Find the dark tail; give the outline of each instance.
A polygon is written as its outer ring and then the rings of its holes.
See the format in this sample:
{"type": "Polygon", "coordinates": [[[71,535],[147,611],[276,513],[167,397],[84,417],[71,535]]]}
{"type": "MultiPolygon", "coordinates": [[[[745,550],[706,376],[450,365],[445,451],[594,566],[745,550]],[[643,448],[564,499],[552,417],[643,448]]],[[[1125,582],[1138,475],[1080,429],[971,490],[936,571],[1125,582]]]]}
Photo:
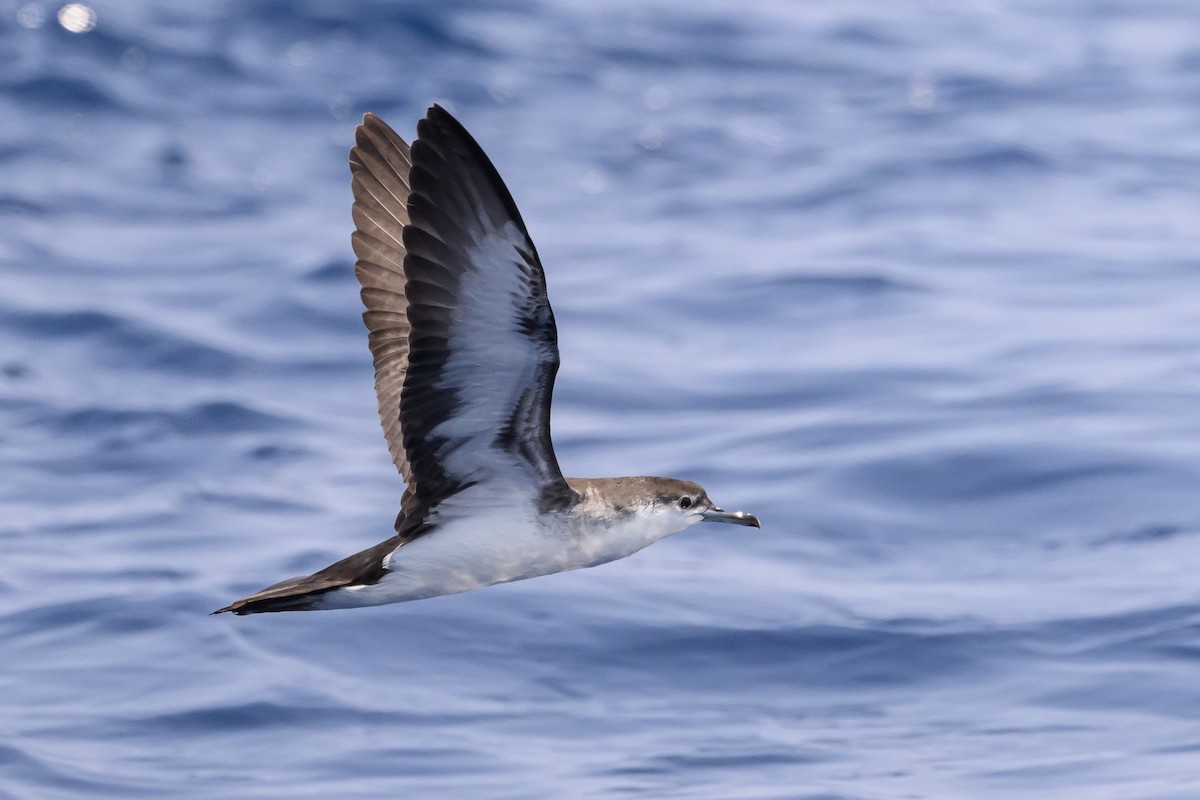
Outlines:
{"type": "Polygon", "coordinates": [[[269,612],[318,610],[326,607],[322,601],[322,596],[331,591],[346,586],[373,584],[385,574],[383,563],[387,556],[403,543],[400,537],[396,536],[370,548],[341,560],[312,575],[284,580],[211,613],[216,614],[229,612],[239,615],[269,612]]]}
{"type": "Polygon", "coordinates": [[[211,613],[216,614],[229,612],[239,615],[270,612],[319,610],[323,607],[320,600],[325,593],[345,585],[344,581],[319,580],[316,575],[284,580],[211,613]]]}

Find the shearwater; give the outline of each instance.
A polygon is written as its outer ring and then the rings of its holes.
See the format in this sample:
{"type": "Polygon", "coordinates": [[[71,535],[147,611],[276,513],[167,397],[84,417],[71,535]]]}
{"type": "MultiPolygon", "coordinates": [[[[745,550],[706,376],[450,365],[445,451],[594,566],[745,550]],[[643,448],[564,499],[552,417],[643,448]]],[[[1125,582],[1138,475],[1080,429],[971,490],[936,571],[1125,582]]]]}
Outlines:
{"type": "Polygon", "coordinates": [[[513,199],[482,148],[450,114],[435,104],[420,122],[411,148],[380,119],[368,113],[356,132],[356,145],[350,153],[356,231],[351,235],[374,366],[378,411],[391,456],[406,485],[393,537],[310,575],[281,581],[215,612],[251,613],[349,608],[421,599],[600,564],[626,557],[665,537],[705,521],[760,527],[755,515],[718,509],[697,483],[663,477],[564,478],[550,439],[550,403],[559,360],[555,321],[548,301],[542,265],[513,199]]]}

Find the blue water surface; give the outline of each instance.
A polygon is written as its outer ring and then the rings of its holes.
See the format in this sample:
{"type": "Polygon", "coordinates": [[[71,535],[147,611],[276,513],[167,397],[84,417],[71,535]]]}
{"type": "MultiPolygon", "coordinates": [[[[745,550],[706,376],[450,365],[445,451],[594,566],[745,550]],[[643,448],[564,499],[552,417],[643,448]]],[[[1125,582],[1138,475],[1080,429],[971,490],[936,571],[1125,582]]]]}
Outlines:
{"type": "Polygon", "coordinates": [[[0,798],[701,798],[1200,799],[1200,16],[1191,0],[1109,3],[967,0],[738,3],[688,0],[413,2],[105,0],[66,10],[46,0],[0,2],[0,798]],[[455,112],[488,150],[515,195],[545,263],[563,350],[553,424],[559,458],[569,475],[662,474],[699,480],[719,504],[758,513],[763,531],[704,525],[617,564],[418,603],[355,611],[231,618],[207,612],[272,581],[313,570],[388,536],[402,488],[380,436],[352,254],[347,152],[362,112],[376,111],[407,137],[434,100],[455,112]]]}

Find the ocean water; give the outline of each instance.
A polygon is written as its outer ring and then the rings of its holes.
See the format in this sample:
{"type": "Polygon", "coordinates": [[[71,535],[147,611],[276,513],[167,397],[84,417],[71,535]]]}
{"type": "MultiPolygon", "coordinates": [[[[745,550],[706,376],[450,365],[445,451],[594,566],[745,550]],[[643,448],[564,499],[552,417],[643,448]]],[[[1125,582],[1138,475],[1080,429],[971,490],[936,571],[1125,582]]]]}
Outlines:
{"type": "Polygon", "coordinates": [[[1189,0],[1111,3],[992,0],[809,3],[504,1],[416,3],[104,1],[65,10],[45,0],[0,0],[0,798],[804,798],[830,800],[1045,798],[1195,800],[1200,794],[1200,16],[1189,0]],[[518,202],[545,263],[563,353],[553,422],[558,455],[568,475],[663,474],[699,480],[719,504],[759,514],[763,530],[702,525],[614,565],[377,610],[233,617],[207,613],[272,581],[313,570],[388,536],[402,488],[381,440],[352,261],[347,155],[360,114],[374,110],[406,136],[434,100],[455,112],[490,153],[518,202]]]}

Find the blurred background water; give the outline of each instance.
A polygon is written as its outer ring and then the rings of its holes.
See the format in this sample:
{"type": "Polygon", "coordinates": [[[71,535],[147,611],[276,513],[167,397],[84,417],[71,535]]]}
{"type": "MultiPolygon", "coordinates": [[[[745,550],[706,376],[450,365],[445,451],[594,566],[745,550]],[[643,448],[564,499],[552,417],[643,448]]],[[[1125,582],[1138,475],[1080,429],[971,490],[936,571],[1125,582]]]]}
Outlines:
{"type": "Polygon", "coordinates": [[[885,3],[504,0],[419,3],[100,1],[89,6],[0,0],[0,798],[659,797],[668,798],[1200,798],[1200,255],[1200,16],[1189,0],[1107,3],[976,0],[885,3]],[[380,438],[350,245],[347,155],[360,114],[374,110],[407,137],[430,101],[444,102],[482,142],[512,189],[545,262],[564,355],[553,424],[559,457],[568,475],[665,474],[700,480],[720,504],[760,514],[763,532],[707,525],[603,568],[382,609],[232,619],[206,613],[271,581],[319,567],[388,536],[401,489],[380,438]]]}

